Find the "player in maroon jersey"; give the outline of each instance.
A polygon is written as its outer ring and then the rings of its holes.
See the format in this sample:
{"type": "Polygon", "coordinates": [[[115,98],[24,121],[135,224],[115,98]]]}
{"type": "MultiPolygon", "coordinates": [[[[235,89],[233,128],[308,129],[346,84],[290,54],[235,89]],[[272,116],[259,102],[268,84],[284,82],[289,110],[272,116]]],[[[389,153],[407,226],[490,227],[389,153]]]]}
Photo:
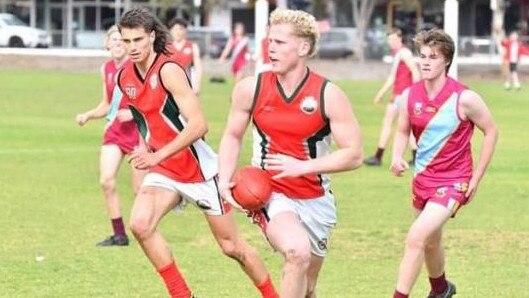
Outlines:
{"type": "Polygon", "coordinates": [[[120,31],[129,56],[133,64],[126,66],[118,75],[118,84],[129,104],[142,136],[140,148],[132,154],[130,161],[134,167],[149,170],[135,200],[131,217],[131,229],[146,255],[159,273],[172,297],[188,297],[192,296],[188,286],[178,269],[167,243],[157,228],[162,218],[173,209],[183,209],[186,204],[193,204],[203,212],[214,237],[224,254],[237,261],[261,293],[262,297],[278,298],[267,271],[255,250],[238,236],[235,223],[228,205],[223,202],[217,188],[217,156],[203,138],[208,129],[207,123],[184,69],[170,58],[167,48],[168,32],[156,17],[146,9],[134,9],[124,14],[119,23],[120,31]]]}
{"type": "MultiPolygon", "coordinates": [[[[391,136],[393,123],[398,113],[398,106],[400,97],[403,91],[413,83],[418,81],[420,77],[419,70],[413,58],[412,52],[402,43],[402,31],[397,28],[393,28],[387,35],[387,40],[393,55],[393,65],[389,75],[385,83],[377,93],[374,100],[375,105],[381,103],[384,94],[393,86],[391,99],[386,108],[386,112],[383,121],[376,152],[375,154],[364,161],[365,164],[371,166],[381,166],[385,148],[391,136]]],[[[414,142],[411,141],[413,159],[414,157],[414,142]]]]}
{"type": "MultiPolygon", "coordinates": [[[[138,146],[139,136],[137,129],[127,104],[121,100],[121,95],[115,93],[116,80],[115,76],[119,69],[128,62],[125,49],[117,26],[112,26],[107,32],[105,46],[110,52],[112,58],[103,64],[101,72],[103,81],[103,100],[94,108],[76,116],[76,122],[81,126],[90,120],[106,117],[108,121],[105,130],[100,155],[100,183],[104,194],[107,211],[110,218],[114,234],[96,244],[100,246],[125,246],[129,243],[122,218],[119,197],[117,191],[117,176],[120,165],[125,155],[129,154],[138,146]]],[[[133,190],[136,194],[146,171],[131,168],[133,190]]]]}
{"type": "Polygon", "coordinates": [[[398,128],[393,147],[393,157],[390,169],[396,176],[400,176],[410,167],[402,157],[411,131],[417,141],[418,147],[413,182],[413,203],[417,216],[407,235],[404,257],[401,262],[394,298],[408,297],[424,263],[427,269],[431,286],[431,291],[428,297],[437,298],[452,297],[456,291],[454,284],[447,281],[444,268],[445,260],[442,244],[442,228],[449,218],[454,217],[459,208],[467,203],[474,197],[480,182],[493,155],[497,138],[497,127],[486,105],[477,93],[468,89],[459,82],[447,76],[448,70],[453,61],[454,47],[453,39],[441,29],[427,30],[416,35],[415,42],[420,52],[420,69],[423,80],[411,86],[405,93],[400,107],[398,128]],[[475,125],[484,135],[480,156],[474,170],[471,149],[471,141],[475,125]]]}
{"type": "Polygon", "coordinates": [[[231,69],[234,76],[236,82],[240,81],[243,77],[244,73],[244,67],[246,66],[247,62],[248,46],[249,40],[246,34],[244,24],[239,22],[234,24],[233,32],[223,50],[219,59],[221,63],[225,61],[230,54],[231,56],[231,69]]]}
{"type": "Polygon", "coordinates": [[[245,131],[251,120],[254,126],[253,165],[267,170],[272,177],[272,194],[265,208],[254,215],[273,248],[283,255],[284,260],[280,294],[281,298],[316,297],[316,282],[326,254],[330,233],[336,222],[335,200],[330,189],[329,173],[352,170],[362,165],[362,144],[360,130],[347,97],[341,89],[311,70],[306,65],[306,59],[315,54],[319,35],[315,18],[306,12],[290,10],[275,10],[270,16],[269,51],[272,69],[255,77],[246,78],[236,85],[232,94],[232,106],[219,151],[219,187],[224,197],[235,206],[241,208],[233,200],[230,190],[230,181],[236,167],[245,131]],[[331,138],[336,141],[338,149],[331,153],[331,138]]]}
{"type": "Polygon", "coordinates": [[[200,94],[200,90],[203,70],[200,50],[197,44],[187,39],[187,29],[188,25],[187,21],[181,18],[176,18],[169,21],[168,25],[173,41],[172,40],[171,57],[186,70],[187,75],[191,78],[193,91],[198,95],[200,94]]]}

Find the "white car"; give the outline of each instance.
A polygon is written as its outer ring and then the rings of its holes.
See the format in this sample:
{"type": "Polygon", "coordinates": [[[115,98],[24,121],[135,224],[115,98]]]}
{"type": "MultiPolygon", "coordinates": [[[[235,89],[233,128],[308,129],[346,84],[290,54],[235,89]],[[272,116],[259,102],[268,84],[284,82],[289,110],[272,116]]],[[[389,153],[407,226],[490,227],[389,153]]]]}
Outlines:
{"type": "Polygon", "coordinates": [[[46,31],[36,28],[30,27],[14,15],[6,13],[0,13],[0,46],[17,47],[49,47],[52,41],[50,36],[46,31]]]}

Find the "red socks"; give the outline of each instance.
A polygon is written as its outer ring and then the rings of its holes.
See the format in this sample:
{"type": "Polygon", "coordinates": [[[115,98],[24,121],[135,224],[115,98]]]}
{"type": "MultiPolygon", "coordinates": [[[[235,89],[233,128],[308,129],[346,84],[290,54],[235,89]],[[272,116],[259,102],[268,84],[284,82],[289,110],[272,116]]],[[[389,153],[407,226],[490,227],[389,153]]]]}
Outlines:
{"type": "Polygon", "coordinates": [[[262,297],[265,298],[279,298],[279,296],[276,291],[274,287],[271,279],[269,275],[267,277],[264,282],[263,282],[259,285],[256,286],[261,293],[262,297]]]}
{"type": "Polygon", "coordinates": [[[191,292],[188,287],[183,277],[179,271],[174,261],[169,264],[165,266],[158,270],[158,272],[163,279],[169,293],[172,298],[187,298],[191,297],[191,292]]]}
{"type": "Polygon", "coordinates": [[[440,294],[444,292],[448,286],[448,284],[444,272],[442,275],[436,278],[429,277],[430,285],[431,283],[431,288],[432,292],[436,294],[440,294]]]}

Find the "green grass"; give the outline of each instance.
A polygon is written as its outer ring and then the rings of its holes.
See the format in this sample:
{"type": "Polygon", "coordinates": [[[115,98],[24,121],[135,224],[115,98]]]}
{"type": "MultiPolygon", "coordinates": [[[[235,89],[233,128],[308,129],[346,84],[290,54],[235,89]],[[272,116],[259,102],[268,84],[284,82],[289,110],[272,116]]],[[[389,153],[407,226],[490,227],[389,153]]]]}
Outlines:
{"type": "MultiPolygon", "coordinates": [[[[103,121],[95,121],[80,129],[74,122],[75,114],[97,104],[101,92],[98,74],[65,73],[48,71],[0,71],[0,225],[3,229],[0,245],[0,297],[165,297],[165,288],[135,241],[127,248],[96,248],[94,243],[111,232],[98,183],[98,157],[103,121]],[[46,258],[41,263],[34,260],[39,253],[46,258]]],[[[529,157],[527,153],[528,131],[525,127],[529,105],[527,88],[517,93],[503,91],[499,82],[472,82],[468,84],[483,95],[494,114],[500,129],[500,139],[495,157],[474,201],[446,226],[445,237],[447,252],[447,275],[458,284],[458,297],[529,297],[527,282],[529,275],[529,157]]],[[[353,172],[333,175],[333,189],[338,201],[339,221],[330,243],[330,251],[319,280],[319,297],[389,297],[393,291],[406,233],[412,219],[409,196],[410,176],[401,179],[393,178],[387,170],[390,154],[388,149],[383,168],[362,168],[353,172]]],[[[192,207],[183,214],[169,214],[162,223],[161,229],[190,285],[200,297],[258,297],[257,292],[235,263],[220,253],[200,213],[192,207]]],[[[350,97],[362,127],[366,156],[374,152],[384,108],[372,106],[372,99],[382,82],[353,82],[339,81],[340,85],[350,97]]],[[[205,84],[201,101],[210,123],[208,142],[217,149],[229,107],[230,84],[205,84]]],[[[245,217],[238,213],[237,218],[242,236],[259,249],[277,284],[282,258],[271,251],[255,227],[249,224],[245,217]]],[[[122,167],[119,183],[124,215],[127,219],[133,200],[131,192],[128,167],[122,167]]],[[[422,297],[429,289],[424,271],[416,285],[411,297],[422,297]]],[[[247,162],[250,151],[247,137],[242,162],[247,162]]],[[[477,135],[474,150],[479,151],[481,137],[477,135]]]]}

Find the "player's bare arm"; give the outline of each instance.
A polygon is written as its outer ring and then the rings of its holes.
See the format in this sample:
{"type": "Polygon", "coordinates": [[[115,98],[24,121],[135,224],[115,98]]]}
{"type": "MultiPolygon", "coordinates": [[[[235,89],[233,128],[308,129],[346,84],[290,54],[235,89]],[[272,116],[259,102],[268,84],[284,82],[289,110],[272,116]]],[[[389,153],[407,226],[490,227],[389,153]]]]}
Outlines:
{"type": "Polygon", "coordinates": [[[98,105],[94,108],[84,113],[79,113],[81,114],[76,115],[76,121],[78,125],[83,126],[87,122],[92,119],[97,119],[105,117],[108,113],[110,109],[110,105],[107,99],[105,83],[105,79],[104,67],[101,68],[102,82],[103,82],[102,87],[102,99],[98,105]]]}
{"type": "Polygon", "coordinates": [[[467,119],[474,123],[478,129],[482,131],[484,135],[480,157],[474,171],[467,193],[467,197],[470,199],[474,196],[478,186],[492,158],[498,138],[498,132],[496,124],[490,111],[480,96],[475,91],[467,90],[461,94],[460,102],[462,118],[467,119]]]}
{"type": "Polygon", "coordinates": [[[191,88],[187,83],[187,78],[182,68],[173,63],[167,63],[160,69],[160,79],[166,89],[170,92],[179,108],[180,112],[187,122],[187,126],[180,132],[178,136],[154,153],[145,152],[134,153],[131,155],[132,165],[139,169],[146,169],[156,165],[162,161],[186,148],[205,135],[208,129],[206,120],[200,107],[198,99],[194,94],[191,88]]]}
{"type": "Polygon", "coordinates": [[[299,160],[287,155],[279,154],[271,154],[267,155],[264,161],[267,169],[280,172],[273,178],[278,179],[284,177],[295,177],[315,173],[331,173],[352,170],[361,166],[363,159],[363,151],[361,134],[359,126],[349,101],[344,92],[334,84],[329,83],[324,91],[326,116],[329,118],[331,133],[339,149],[328,155],[314,159],[306,160],[299,160]]]}
{"type": "Polygon", "coordinates": [[[202,60],[200,54],[200,50],[196,43],[193,43],[193,62],[194,74],[192,80],[193,78],[193,89],[196,95],[200,94],[201,87],[202,81],[203,69],[202,60]]]}
{"type": "Polygon", "coordinates": [[[411,51],[410,50],[406,50],[402,52],[401,57],[401,58],[412,74],[412,80],[414,83],[420,80],[420,72],[418,66],[413,57],[413,55],[411,51]]]}
{"type": "Polygon", "coordinates": [[[379,90],[376,95],[374,101],[375,105],[381,102],[383,97],[386,93],[393,85],[395,83],[396,77],[397,68],[396,67],[392,67],[391,71],[383,86],[379,90]]]}
{"type": "Polygon", "coordinates": [[[403,92],[402,101],[399,107],[399,111],[397,129],[396,129],[393,147],[392,161],[390,167],[390,171],[396,176],[401,176],[409,167],[408,163],[403,159],[403,155],[408,143],[411,127],[410,129],[408,110],[408,99],[409,89],[407,89],[403,92]]]}
{"type": "Polygon", "coordinates": [[[224,198],[229,202],[233,204],[230,200],[231,196],[229,189],[232,185],[230,185],[230,180],[235,170],[239,156],[240,150],[245,132],[250,120],[250,116],[256,84],[256,77],[251,76],[244,79],[236,84],[232,93],[231,107],[226,126],[219,148],[219,187],[224,198]]]}

